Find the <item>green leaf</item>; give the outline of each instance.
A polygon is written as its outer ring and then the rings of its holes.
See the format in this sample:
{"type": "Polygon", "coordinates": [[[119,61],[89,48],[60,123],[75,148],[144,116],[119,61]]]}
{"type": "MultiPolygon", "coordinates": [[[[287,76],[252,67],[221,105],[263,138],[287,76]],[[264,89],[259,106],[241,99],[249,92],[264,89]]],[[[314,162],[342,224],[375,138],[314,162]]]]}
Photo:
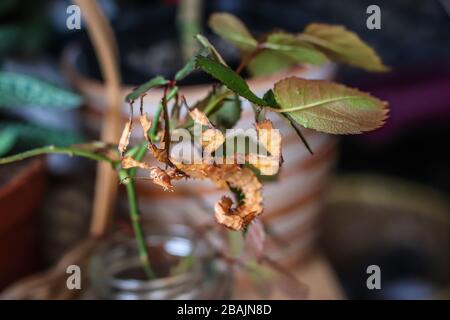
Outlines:
{"type": "Polygon", "coordinates": [[[260,76],[270,75],[280,71],[285,70],[296,64],[297,62],[296,60],[277,51],[264,49],[260,52],[250,61],[246,67],[250,74],[255,77],[260,76]]]}
{"type": "Polygon", "coordinates": [[[233,15],[228,13],[215,13],[210,16],[208,23],[211,29],[217,34],[223,38],[227,40],[233,44],[241,50],[248,51],[256,48],[257,42],[255,38],[251,34],[243,23],[243,22],[233,15]]]}
{"type": "Polygon", "coordinates": [[[4,122],[0,122],[0,130],[15,136],[15,147],[20,150],[24,150],[39,147],[46,145],[53,145],[63,147],[82,142],[83,140],[81,136],[75,133],[46,127],[34,124],[28,123],[4,122]]]}
{"type": "Polygon", "coordinates": [[[294,35],[282,32],[278,32],[269,34],[266,40],[262,45],[265,48],[280,52],[284,55],[289,57],[298,62],[304,63],[315,64],[322,64],[328,61],[327,60],[326,56],[308,43],[297,39],[294,35]]]}
{"type": "Polygon", "coordinates": [[[279,107],[274,95],[273,90],[269,90],[264,94],[263,98],[266,102],[267,105],[272,107],[277,108],[279,107]]]}
{"type": "Polygon", "coordinates": [[[73,108],[78,106],[81,104],[82,100],[80,96],[69,91],[57,87],[43,81],[27,75],[20,74],[9,72],[0,72],[0,107],[10,107],[31,105],[31,106],[59,108],[73,108]]]}
{"type": "Polygon", "coordinates": [[[319,65],[328,61],[327,57],[321,52],[315,48],[310,44],[296,38],[294,35],[282,32],[276,32],[268,35],[265,41],[261,45],[264,49],[255,56],[246,67],[253,76],[258,76],[269,75],[289,68],[300,63],[305,63],[319,65]]]}
{"type": "Polygon", "coordinates": [[[213,46],[207,38],[200,34],[198,34],[197,33],[196,38],[208,52],[211,57],[215,60],[227,66],[227,64],[215,47],[213,46]]]}
{"type": "Polygon", "coordinates": [[[209,117],[212,123],[214,123],[217,128],[221,130],[229,129],[235,126],[235,125],[239,120],[241,116],[241,110],[242,112],[241,103],[240,97],[236,96],[233,98],[224,100],[218,110],[209,117]]]}
{"type": "Polygon", "coordinates": [[[14,131],[6,130],[0,130],[0,156],[2,156],[6,154],[13,149],[17,139],[17,136],[14,131]]]}
{"type": "Polygon", "coordinates": [[[155,87],[167,84],[167,80],[164,77],[160,76],[156,76],[147,82],[141,85],[134,90],[129,94],[125,97],[127,102],[131,102],[137,99],[143,94],[149,90],[155,87]]]}
{"type": "Polygon", "coordinates": [[[302,34],[300,34],[297,38],[309,43],[321,50],[332,60],[348,64],[353,66],[362,68],[369,71],[384,72],[390,69],[383,64],[380,58],[373,49],[369,46],[354,33],[339,25],[333,25],[313,23],[307,26],[302,34]]]}
{"type": "Polygon", "coordinates": [[[295,122],[305,127],[328,133],[339,134],[353,134],[373,130],[383,125],[388,113],[387,103],[376,98],[367,93],[338,84],[322,80],[308,80],[292,77],[277,82],[274,87],[274,95],[280,109],[272,109],[277,112],[287,113],[295,122]]]}
{"type": "Polygon", "coordinates": [[[256,96],[250,89],[248,85],[245,80],[230,68],[214,60],[201,56],[197,56],[197,67],[201,69],[212,76],[218,80],[228,88],[237,94],[245,98],[251,102],[258,105],[263,106],[268,104],[264,100],[256,96]]]}

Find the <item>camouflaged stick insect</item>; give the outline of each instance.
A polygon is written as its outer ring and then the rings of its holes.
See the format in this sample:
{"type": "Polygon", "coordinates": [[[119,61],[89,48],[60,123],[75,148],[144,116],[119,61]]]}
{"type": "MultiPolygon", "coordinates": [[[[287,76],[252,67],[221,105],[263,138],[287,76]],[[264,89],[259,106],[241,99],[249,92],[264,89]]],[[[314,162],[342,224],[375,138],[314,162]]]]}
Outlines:
{"type": "MultiPolygon", "coordinates": [[[[233,208],[233,201],[225,195],[214,207],[216,221],[232,230],[240,230],[247,225],[257,216],[261,214],[263,210],[262,201],[262,186],[253,171],[247,168],[242,168],[237,164],[233,163],[229,164],[184,164],[175,162],[176,167],[186,173],[192,178],[201,179],[208,179],[212,181],[220,187],[228,189],[238,189],[244,196],[244,200],[233,208]]],[[[194,121],[209,128],[203,132],[201,143],[204,148],[209,152],[215,151],[225,140],[222,133],[214,127],[205,114],[196,108],[194,108],[188,111],[194,121]]]]}
{"type": "MultiPolygon", "coordinates": [[[[296,126],[301,125],[315,130],[338,134],[355,133],[371,130],[381,125],[386,117],[386,104],[366,93],[327,81],[301,79],[292,77],[281,80],[261,98],[251,91],[247,81],[238,74],[245,68],[253,69],[255,60],[261,61],[267,52],[274,52],[280,56],[289,57],[290,61],[321,64],[335,57],[350,63],[351,52],[346,51],[350,47],[358,48],[360,53],[367,56],[366,61],[358,60],[358,66],[381,71],[383,65],[371,48],[364,43],[355,35],[344,28],[322,25],[307,28],[304,33],[298,36],[284,32],[274,32],[261,39],[255,39],[239,19],[228,14],[219,13],[212,16],[210,22],[211,28],[222,37],[238,47],[243,55],[240,63],[236,71],[231,70],[215,48],[205,37],[197,36],[204,49],[196,56],[189,60],[186,64],[175,76],[175,80],[167,80],[157,77],[147,82],[128,96],[135,97],[144,93],[154,85],[164,86],[164,91],[161,101],[161,111],[163,116],[164,130],[161,136],[161,150],[149,139],[148,132],[153,125],[141,108],[140,123],[144,130],[148,149],[155,159],[169,167],[170,171],[149,165],[143,162],[134,162],[127,158],[123,158],[123,165],[127,167],[131,165],[145,169],[149,172],[151,180],[169,190],[173,190],[171,181],[183,176],[187,177],[212,180],[219,187],[231,190],[235,189],[242,193],[244,199],[235,206],[229,197],[224,196],[215,206],[215,217],[218,222],[234,230],[244,229],[251,221],[263,211],[261,191],[262,186],[254,172],[248,168],[238,164],[243,159],[262,174],[273,175],[278,172],[283,160],[281,150],[281,136],[270,121],[265,119],[265,111],[274,112],[288,119],[307,148],[311,152],[310,146],[296,126]],[[190,74],[195,69],[199,69],[207,73],[220,82],[220,86],[213,85],[208,97],[198,103],[193,108],[189,108],[183,95],[176,94],[176,102],[172,110],[172,118],[179,115],[178,98],[182,100],[181,106],[185,105],[193,122],[208,127],[202,133],[201,146],[203,154],[212,155],[226,140],[222,132],[216,128],[209,117],[219,111],[229,95],[234,94],[243,97],[255,105],[257,144],[267,153],[229,154],[219,161],[211,163],[189,164],[178,162],[170,157],[170,118],[168,108],[168,89],[176,86],[176,82],[190,74]],[[359,108],[354,106],[354,101],[358,101],[363,107],[359,108]],[[344,42],[349,45],[344,48],[337,48],[344,42]]],[[[121,148],[128,142],[133,123],[129,122],[124,131],[121,148]]],[[[192,124],[188,121],[184,128],[188,127],[192,124]]],[[[160,120],[156,119],[155,128],[160,120]]]]}

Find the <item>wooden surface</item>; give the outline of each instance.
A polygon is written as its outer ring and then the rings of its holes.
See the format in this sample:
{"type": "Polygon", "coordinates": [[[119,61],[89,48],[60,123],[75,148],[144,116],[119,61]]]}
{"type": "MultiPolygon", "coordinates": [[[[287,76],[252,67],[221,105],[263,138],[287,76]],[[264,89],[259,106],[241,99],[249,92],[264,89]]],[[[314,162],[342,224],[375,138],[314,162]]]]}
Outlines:
{"type": "MultiPolygon", "coordinates": [[[[297,277],[300,280],[308,286],[308,300],[340,300],[345,298],[337,278],[331,267],[324,257],[319,254],[314,254],[300,266],[294,269],[290,269],[297,277]]],[[[275,288],[269,297],[261,297],[251,285],[247,279],[240,277],[237,282],[234,291],[233,299],[290,299],[290,298],[275,288]]]]}

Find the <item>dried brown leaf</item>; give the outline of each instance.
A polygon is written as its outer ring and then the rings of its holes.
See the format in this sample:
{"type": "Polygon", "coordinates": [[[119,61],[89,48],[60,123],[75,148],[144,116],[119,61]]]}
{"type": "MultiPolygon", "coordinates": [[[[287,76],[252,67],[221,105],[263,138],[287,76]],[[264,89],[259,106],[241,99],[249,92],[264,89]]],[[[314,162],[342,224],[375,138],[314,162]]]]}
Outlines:
{"type": "Polygon", "coordinates": [[[120,138],[118,148],[120,154],[122,157],[127,148],[128,147],[131,134],[132,130],[132,119],[130,118],[126,123],[120,138]]]}
{"type": "Polygon", "coordinates": [[[223,134],[220,130],[216,129],[207,129],[202,133],[201,138],[201,143],[204,150],[210,154],[219,148],[225,141],[224,135],[223,134]]]}
{"type": "Polygon", "coordinates": [[[191,110],[190,109],[189,114],[194,121],[208,127],[212,128],[213,126],[209,120],[205,113],[196,108],[195,108],[191,110]]]}
{"type": "Polygon", "coordinates": [[[152,125],[152,123],[150,119],[149,121],[148,114],[145,112],[140,115],[140,121],[144,134],[144,136],[147,142],[150,143],[152,143],[151,142],[148,135],[150,129],[152,125]]]}
{"type": "Polygon", "coordinates": [[[166,150],[158,148],[155,144],[150,144],[149,147],[149,149],[154,157],[160,162],[165,164],[169,164],[169,157],[166,150]]]}

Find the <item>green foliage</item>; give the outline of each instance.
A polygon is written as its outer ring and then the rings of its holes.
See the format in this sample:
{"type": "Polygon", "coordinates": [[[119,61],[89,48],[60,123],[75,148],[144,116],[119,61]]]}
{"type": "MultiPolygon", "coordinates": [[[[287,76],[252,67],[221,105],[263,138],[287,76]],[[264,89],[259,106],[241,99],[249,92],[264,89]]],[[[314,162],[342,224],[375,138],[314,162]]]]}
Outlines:
{"type": "MultiPolygon", "coordinates": [[[[68,109],[76,107],[80,105],[82,101],[80,96],[69,91],[62,89],[36,78],[26,75],[9,72],[0,72],[0,109],[14,108],[26,106],[59,109],[68,109]]],[[[52,144],[59,146],[65,146],[82,141],[78,135],[67,132],[45,128],[41,126],[27,123],[5,122],[0,122],[1,138],[0,155],[6,154],[14,149],[19,150],[24,150],[45,145],[52,144]]]]}
{"type": "Polygon", "coordinates": [[[213,31],[240,49],[243,58],[252,53],[256,53],[247,66],[250,73],[255,76],[266,75],[285,69],[293,65],[301,63],[321,65],[331,59],[332,61],[341,62],[370,71],[380,72],[390,70],[382,62],[373,49],[352,32],[339,25],[315,24],[308,25],[303,33],[296,34],[284,32],[272,32],[257,41],[243,23],[236,17],[227,13],[216,13],[211,16],[209,24],[213,31]]]}
{"type": "Polygon", "coordinates": [[[1,130],[0,131],[0,156],[2,156],[6,154],[10,151],[11,151],[15,144],[17,139],[17,135],[12,131],[3,129],[1,130]]]}
{"type": "Polygon", "coordinates": [[[318,49],[324,52],[328,57],[334,61],[345,63],[357,67],[362,68],[368,71],[383,72],[390,69],[383,64],[380,58],[372,48],[363,41],[354,33],[348,30],[344,26],[312,23],[305,28],[304,33],[299,35],[298,38],[313,45],[318,49]]]}
{"type": "MultiPolygon", "coordinates": [[[[135,89],[129,94],[127,95],[125,100],[128,102],[131,102],[137,99],[142,95],[152,88],[164,85],[168,82],[167,81],[164,77],[160,76],[156,76],[147,82],[141,85],[135,89]]],[[[181,75],[178,76],[181,77],[181,75]]]]}
{"type": "Polygon", "coordinates": [[[296,64],[305,63],[320,65],[328,61],[327,57],[321,52],[308,43],[300,40],[291,34],[283,32],[274,32],[266,36],[265,41],[260,43],[262,50],[258,51],[254,58],[249,63],[247,68],[253,76],[269,75],[281,70],[286,69],[296,64]]]}
{"type": "Polygon", "coordinates": [[[218,80],[228,88],[237,94],[245,98],[254,104],[262,106],[267,104],[264,100],[256,96],[250,89],[248,85],[245,80],[230,68],[216,61],[206,57],[197,56],[197,67],[201,69],[205,72],[209,74],[218,80]]]}
{"type": "Polygon", "coordinates": [[[257,45],[257,41],[251,34],[243,23],[238,18],[231,14],[227,13],[215,13],[211,15],[208,23],[212,30],[217,34],[226,39],[240,49],[244,51],[255,49],[257,45]]]}
{"type": "Polygon", "coordinates": [[[185,64],[175,75],[174,80],[176,81],[180,81],[182,80],[195,70],[196,66],[196,57],[195,55],[188,59],[188,60],[185,64]]]}
{"type": "Polygon", "coordinates": [[[4,122],[0,122],[0,156],[4,155],[15,149],[21,151],[43,146],[46,145],[54,145],[60,147],[65,147],[73,144],[82,142],[82,137],[74,133],[55,129],[52,129],[37,125],[28,123],[4,122]]]}
{"type": "Polygon", "coordinates": [[[273,50],[262,50],[247,64],[247,69],[252,76],[264,76],[273,74],[279,71],[284,70],[289,68],[293,65],[297,63],[296,60],[277,51],[273,50]]]}
{"type": "Polygon", "coordinates": [[[241,102],[238,96],[234,96],[233,98],[223,100],[222,104],[216,113],[212,113],[209,117],[212,123],[214,123],[217,128],[221,130],[229,129],[235,126],[235,124],[240,120],[242,110],[241,106],[241,102]]]}
{"type": "Polygon", "coordinates": [[[387,114],[386,103],[364,92],[331,82],[320,80],[308,80],[292,77],[282,80],[275,85],[273,92],[279,107],[276,111],[289,114],[289,117],[297,123],[305,127],[328,133],[339,134],[354,134],[372,130],[379,127],[383,124],[387,114]]]}
{"type": "Polygon", "coordinates": [[[212,57],[215,60],[225,65],[227,65],[227,64],[215,47],[214,47],[208,39],[200,34],[196,35],[196,38],[200,43],[207,51],[207,52],[211,58],[212,57]]]}
{"type": "Polygon", "coordinates": [[[0,72],[0,108],[9,107],[35,106],[39,107],[67,109],[77,107],[81,104],[82,100],[80,96],[69,91],[57,87],[36,78],[26,75],[9,72],[0,72]]]}
{"type": "Polygon", "coordinates": [[[313,64],[317,64],[319,65],[328,61],[325,55],[306,42],[302,41],[291,34],[283,32],[276,32],[268,35],[266,39],[262,44],[262,47],[274,51],[276,51],[283,55],[291,58],[297,62],[313,64]]]}
{"type": "Polygon", "coordinates": [[[264,94],[263,99],[266,103],[267,105],[271,107],[277,108],[279,107],[274,95],[273,90],[269,90],[264,94]]]}

